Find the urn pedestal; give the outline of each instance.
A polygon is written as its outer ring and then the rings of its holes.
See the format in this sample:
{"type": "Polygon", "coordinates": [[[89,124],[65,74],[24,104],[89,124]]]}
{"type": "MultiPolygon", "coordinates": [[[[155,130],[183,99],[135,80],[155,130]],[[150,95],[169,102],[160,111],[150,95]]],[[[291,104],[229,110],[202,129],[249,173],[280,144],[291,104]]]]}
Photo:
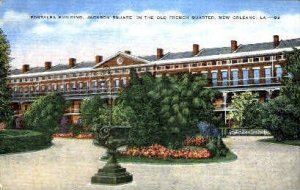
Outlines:
{"type": "Polygon", "coordinates": [[[133,177],[130,173],[126,171],[126,168],[121,167],[118,163],[116,158],[117,148],[126,144],[127,143],[127,139],[129,127],[117,126],[105,126],[97,130],[96,137],[94,141],[95,144],[107,148],[107,151],[109,159],[103,168],[99,169],[97,173],[91,178],[91,184],[106,184],[115,185],[119,184],[128,183],[132,181],[133,177]]]}

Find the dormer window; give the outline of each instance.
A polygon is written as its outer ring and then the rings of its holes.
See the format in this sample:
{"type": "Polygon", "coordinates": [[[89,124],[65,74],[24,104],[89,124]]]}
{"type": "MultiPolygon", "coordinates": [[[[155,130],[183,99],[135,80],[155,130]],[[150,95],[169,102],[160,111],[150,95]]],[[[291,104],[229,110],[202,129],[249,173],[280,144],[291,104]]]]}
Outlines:
{"type": "Polygon", "coordinates": [[[265,61],[265,57],[259,57],[259,62],[261,62],[265,61]]]}
{"type": "Polygon", "coordinates": [[[248,62],[251,63],[253,63],[254,59],[252,58],[248,58],[248,62]]]}

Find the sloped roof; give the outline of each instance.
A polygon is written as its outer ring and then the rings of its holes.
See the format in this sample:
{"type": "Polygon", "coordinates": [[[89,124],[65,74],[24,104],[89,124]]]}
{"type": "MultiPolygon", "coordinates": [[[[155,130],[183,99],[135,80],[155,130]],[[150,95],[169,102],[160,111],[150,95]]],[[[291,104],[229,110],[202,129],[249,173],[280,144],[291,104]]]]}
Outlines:
{"type": "Polygon", "coordinates": [[[15,75],[22,74],[22,70],[20,69],[13,69],[9,71],[10,75],[15,75]]]}
{"type": "Polygon", "coordinates": [[[139,56],[139,58],[144,59],[148,61],[155,61],[157,57],[156,55],[151,55],[147,56],[139,56]]]}
{"type": "Polygon", "coordinates": [[[296,38],[298,39],[285,40],[281,40],[279,45],[278,48],[282,48],[293,47],[300,46],[300,38],[296,38]]]}
{"type": "Polygon", "coordinates": [[[165,55],[165,56],[160,59],[162,60],[166,60],[173,59],[186,58],[193,57],[193,53],[190,51],[184,51],[186,52],[182,52],[172,53],[170,52],[165,55]]]}
{"type": "Polygon", "coordinates": [[[30,68],[30,70],[25,73],[36,73],[43,72],[45,70],[44,67],[32,67],[34,68],[30,68]]]}
{"type": "Polygon", "coordinates": [[[68,65],[63,64],[60,64],[53,66],[47,71],[58,71],[65,70],[69,68],[68,65]]]}
{"type": "Polygon", "coordinates": [[[236,52],[247,52],[254,51],[265,50],[272,49],[274,48],[273,43],[274,42],[269,42],[267,43],[258,43],[254,44],[240,45],[237,50],[236,52]]]}
{"type": "Polygon", "coordinates": [[[93,68],[91,67],[95,66],[96,63],[94,62],[79,62],[81,63],[75,63],[77,64],[73,67],[74,69],[77,68],[75,69],[80,68],[93,68]]]}
{"type": "Polygon", "coordinates": [[[218,48],[205,48],[201,50],[200,51],[197,56],[197,57],[206,56],[216,55],[227,54],[231,53],[231,48],[229,47],[222,47],[218,48]]]}

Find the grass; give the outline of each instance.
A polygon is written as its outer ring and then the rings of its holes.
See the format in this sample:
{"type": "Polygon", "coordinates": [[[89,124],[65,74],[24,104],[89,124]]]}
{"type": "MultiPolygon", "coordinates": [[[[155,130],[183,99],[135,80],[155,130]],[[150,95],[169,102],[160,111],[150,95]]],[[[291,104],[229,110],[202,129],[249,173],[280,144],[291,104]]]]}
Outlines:
{"type": "MultiPolygon", "coordinates": [[[[137,157],[129,156],[118,156],[118,162],[123,163],[132,163],[151,164],[160,164],[164,165],[171,164],[189,164],[208,163],[217,163],[233,161],[237,159],[237,156],[233,153],[230,150],[225,157],[216,157],[204,159],[168,159],[164,160],[162,159],[148,158],[136,156],[137,157]]],[[[105,159],[100,159],[103,160],[107,160],[105,159]]]]}
{"type": "Polygon", "coordinates": [[[277,141],[273,138],[267,138],[269,139],[264,139],[258,140],[261,142],[274,143],[278,144],[291,145],[296,146],[300,146],[300,140],[286,140],[281,142],[277,141]]]}

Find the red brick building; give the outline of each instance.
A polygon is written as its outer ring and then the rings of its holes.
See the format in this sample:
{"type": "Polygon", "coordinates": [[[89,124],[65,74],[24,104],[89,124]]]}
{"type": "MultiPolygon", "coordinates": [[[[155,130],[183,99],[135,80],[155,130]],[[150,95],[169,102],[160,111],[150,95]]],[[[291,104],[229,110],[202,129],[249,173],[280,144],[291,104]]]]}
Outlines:
{"type": "Polygon", "coordinates": [[[207,76],[210,81],[210,88],[215,88],[223,93],[223,97],[216,99],[215,103],[216,111],[223,113],[228,112],[228,103],[230,103],[230,98],[234,92],[249,91],[259,92],[260,98],[262,100],[276,96],[281,87],[280,79],[285,75],[282,70],[282,66],[287,63],[283,53],[294,50],[292,48],[300,48],[300,38],[285,40],[280,40],[278,35],[274,35],[271,42],[248,44],[244,45],[232,40],[228,47],[212,48],[202,48],[197,44],[193,44],[190,51],[172,53],[172,52],[165,53],[163,49],[157,48],[157,55],[141,56],[132,55],[130,51],[119,52],[105,59],[100,55],[96,56],[94,61],[77,63],[75,58],[70,58],[67,64],[59,64],[54,66],[51,62],[46,61],[44,67],[36,67],[32,68],[26,64],[20,69],[11,70],[9,77],[9,84],[13,91],[12,96],[12,104],[16,114],[22,114],[36,97],[42,95],[52,92],[61,92],[71,103],[70,108],[66,111],[66,115],[69,115],[72,122],[76,122],[79,118],[80,103],[84,98],[100,94],[105,98],[111,95],[116,96],[118,90],[126,86],[129,80],[129,70],[134,67],[140,75],[145,72],[150,72],[158,77],[164,74],[175,74],[187,72],[192,73],[201,73],[207,76]]]}

